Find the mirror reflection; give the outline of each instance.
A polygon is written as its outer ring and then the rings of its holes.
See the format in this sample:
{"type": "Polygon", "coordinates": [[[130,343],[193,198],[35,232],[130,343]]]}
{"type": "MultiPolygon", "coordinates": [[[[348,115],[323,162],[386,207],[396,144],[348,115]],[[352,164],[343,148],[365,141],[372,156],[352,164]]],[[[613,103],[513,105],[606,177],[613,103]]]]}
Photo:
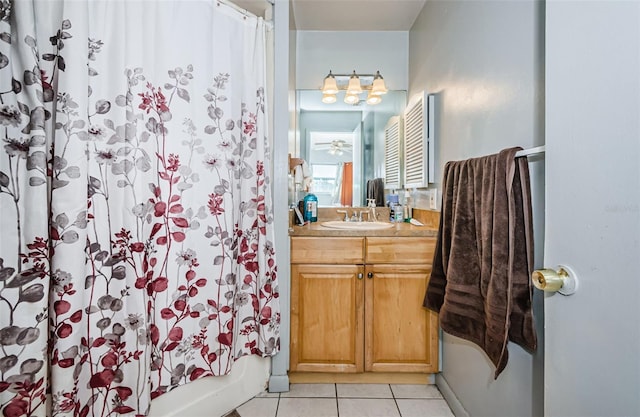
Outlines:
{"type": "MultiPolygon", "coordinates": [[[[363,99],[352,105],[344,103],[340,96],[335,103],[329,104],[322,103],[322,93],[318,90],[297,90],[297,128],[296,149],[291,154],[302,159],[309,165],[312,175],[311,190],[318,198],[318,207],[343,206],[366,206],[366,182],[375,178],[384,178],[384,128],[391,117],[401,114],[406,104],[406,91],[390,91],[382,97],[382,102],[371,106],[363,99]]],[[[304,196],[305,190],[298,188],[292,197],[295,203],[304,196]]]]}

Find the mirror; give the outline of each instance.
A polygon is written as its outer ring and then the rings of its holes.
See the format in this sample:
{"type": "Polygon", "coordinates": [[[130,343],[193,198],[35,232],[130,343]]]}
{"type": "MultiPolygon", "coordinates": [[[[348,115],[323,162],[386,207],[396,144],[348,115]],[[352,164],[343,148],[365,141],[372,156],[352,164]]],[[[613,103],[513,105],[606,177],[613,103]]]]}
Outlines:
{"type": "Polygon", "coordinates": [[[344,92],[338,93],[338,102],[331,104],[322,103],[322,93],[318,90],[297,90],[297,128],[296,148],[291,153],[307,161],[313,174],[312,191],[318,197],[319,207],[344,206],[366,206],[366,181],[376,178],[384,178],[384,129],[390,117],[402,114],[406,104],[406,91],[390,91],[382,97],[382,102],[376,105],[367,105],[363,96],[358,104],[352,105],[343,103],[344,92]]]}

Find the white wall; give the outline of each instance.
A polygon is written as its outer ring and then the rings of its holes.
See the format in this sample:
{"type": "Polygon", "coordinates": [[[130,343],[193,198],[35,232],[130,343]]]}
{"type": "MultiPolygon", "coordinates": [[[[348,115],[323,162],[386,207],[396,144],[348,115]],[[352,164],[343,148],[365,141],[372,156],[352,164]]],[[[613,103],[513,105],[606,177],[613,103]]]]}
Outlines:
{"type": "Polygon", "coordinates": [[[384,78],[388,89],[393,90],[407,90],[408,84],[407,64],[408,60],[408,32],[388,31],[363,32],[358,31],[297,31],[296,62],[296,89],[318,89],[322,87],[323,80],[330,70],[335,74],[351,74],[354,70],[360,74],[374,74],[378,69],[384,78]]]}
{"type": "MultiPolygon", "coordinates": [[[[428,1],[409,34],[409,98],[423,90],[436,94],[436,187],[440,189],[442,168],[446,162],[491,154],[512,146],[527,148],[544,144],[544,83],[544,2],[522,1],[428,1]]],[[[541,415],[543,398],[541,376],[542,358],[532,356],[515,344],[509,343],[509,363],[497,380],[493,380],[494,368],[484,353],[474,345],[456,337],[443,334],[443,373],[438,380],[456,396],[462,407],[458,412],[476,416],[524,416],[541,415]]],[[[542,214],[540,209],[543,196],[543,162],[531,164],[533,193],[537,196],[534,202],[535,231],[537,246],[536,259],[541,260],[542,214]]],[[[536,321],[541,322],[540,316],[536,311],[536,321]]]]}

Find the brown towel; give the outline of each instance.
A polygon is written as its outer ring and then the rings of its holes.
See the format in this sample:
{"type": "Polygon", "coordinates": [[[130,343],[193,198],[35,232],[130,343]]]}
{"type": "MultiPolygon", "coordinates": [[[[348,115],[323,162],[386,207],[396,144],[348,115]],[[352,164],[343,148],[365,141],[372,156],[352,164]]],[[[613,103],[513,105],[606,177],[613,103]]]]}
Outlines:
{"type": "Polygon", "coordinates": [[[375,200],[376,207],[384,207],[385,205],[384,186],[384,182],[382,178],[375,178],[377,179],[367,180],[367,189],[366,198],[375,200]]]}
{"type": "Polygon", "coordinates": [[[515,158],[515,153],[522,148],[511,148],[494,155],[466,160],[448,162],[444,168],[442,206],[437,242],[430,281],[425,295],[424,306],[439,313],[440,325],[444,331],[475,343],[482,348],[496,367],[495,378],[503,371],[508,359],[507,342],[510,340],[533,352],[537,344],[532,312],[532,287],[529,279],[533,264],[533,242],[529,174],[527,158],[515,158]]]}

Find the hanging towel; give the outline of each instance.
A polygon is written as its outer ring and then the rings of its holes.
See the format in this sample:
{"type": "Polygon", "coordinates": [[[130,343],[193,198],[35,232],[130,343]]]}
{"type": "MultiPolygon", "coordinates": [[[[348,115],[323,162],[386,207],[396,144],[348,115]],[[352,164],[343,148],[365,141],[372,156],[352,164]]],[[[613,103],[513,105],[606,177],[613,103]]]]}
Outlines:
{"type": "Polygon", "coordinates": [[[384,187],[384,183],[382,178],[378,178],[367,181],[367,199],[374,199],[377,207],[384,207],[385,205],[384,187]]]}
{"type": "Polygon", "coordinates": [[[311,166],[306,162],[308,161],[303,160],[301,167],[302,167],[303,183],[303,189],[306,190],[310,190],[310,187],[312,183],[313,177],[311,166]]]}
{"type": "Polygon", "coordinates": [[[514,158],[519,148],[504,149],[498,154],[461,161],[448,162],[444,168],[442,208],[432,271],[423,305],[439,314],[440,326],[446,332],[470,341],[482,348],[496,367],[495,378],[502,372],[508,361],[507,341],[510,340],[533,352],[537,344],[532,311],[532,286],[529,278],[533,263],[533,240],[529,176],[527,158],[514,158]]]}
{"type": "Polygon", "coordinates": [[[310,165],[303,159],[300,165],[295,166],[294,171],[294,178],[295,184],[300,184],[300,189],[305,190],[309,190],[309,186],[311,185],[312,181],[312,171],[310,165]]]}
{"type": "Polygon", "coordinates": [[[312,177],[312,171],[310,166],[307,162],[306,160],[303,160],[301,165],[302,169],[303,178],[312,177]]]}
{"type": "Polygon", "coordinates": [[[302,185],[303,183],[304,178],[302,166],[300,165],[294,167],[294,180],[296,184],[298,184],[302,185]]]}

